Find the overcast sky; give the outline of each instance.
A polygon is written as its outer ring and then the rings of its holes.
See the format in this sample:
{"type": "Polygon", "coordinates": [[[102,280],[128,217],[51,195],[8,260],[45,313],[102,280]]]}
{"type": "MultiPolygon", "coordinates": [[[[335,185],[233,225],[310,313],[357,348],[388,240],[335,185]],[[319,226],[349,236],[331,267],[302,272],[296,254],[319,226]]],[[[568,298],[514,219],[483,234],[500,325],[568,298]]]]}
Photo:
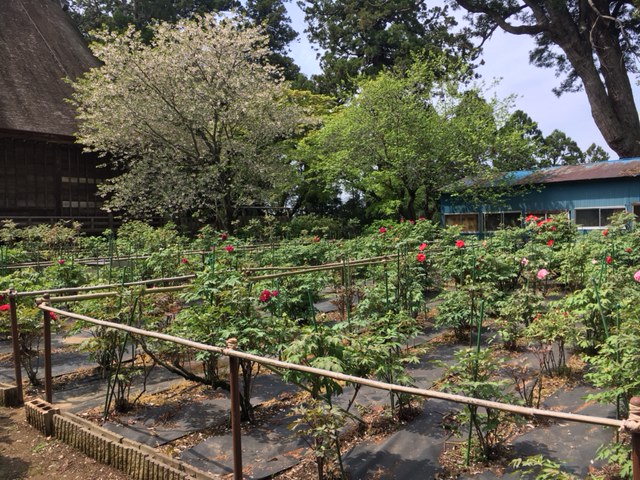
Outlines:
{"type": "MultiPolygon", "coordinates": [[[[554,69],[543,69],[531,66],[528,61],[528,53],[533,43],[531,37],[510,35],[498,30],[485,45],[483,57],[485,63],[478,71],[488,86],[495,79],[501,79],[494,91],[498,98],[505,98],[512,94],[516,95],[515,108],[523,110],[538,124],[544,135],[548,135],[555,129],[561,130],[578,143],[582,150],[586,150],[591,143],[595,143],[605,149],[613,159],[619,158],[606,144],[592,118],[586,95],[583,91],[575,93],[565,93],[559,98],[553,94],[552,88],[558,86],[561,79],[555,77],[554,69]]],[[[299,39],[291,45],[291,55],[307,76],[320,72],[315,52],[304,35],[304,18],[302,13],[294,2],[288,2],[287,7],[294,27],[301,33],[299,39]]],[[[637,79],[631,78],[635,86],[634,92],[637,106],[640,98],[640,90],[637,79]]]]}

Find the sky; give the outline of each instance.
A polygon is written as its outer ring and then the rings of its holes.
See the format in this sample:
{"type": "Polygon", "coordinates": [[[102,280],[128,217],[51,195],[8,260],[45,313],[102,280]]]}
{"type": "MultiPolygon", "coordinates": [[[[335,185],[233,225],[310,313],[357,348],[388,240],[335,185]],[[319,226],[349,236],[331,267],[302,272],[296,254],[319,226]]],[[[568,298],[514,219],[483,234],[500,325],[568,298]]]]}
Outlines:
{"type": "MultiPolygon", "coordinates": [[[[498,30],[484,46],[483,57],[485,64],[477,69],[486,85],[490,85],[499,78],[499,83],[491,91],[499,98],[506,98],[511,95],[516,95],[514,109],[524,110],[536,123],[546,137],[555,129],[561,130],[575,141],[584,152],[593,142],[606,150],[612,160],[619,158],[608,146],[594,123],[586,95],[584,91],[564,94],[557,98],[551,89],[560,85],[561,78],[556,78],[554,69],[542,69],[529,64],[529,51],[533,45],[531,37],[511,35],[498,30]]],[[[320,72],[316,54],[304,33],[304,15],[294,2],[287,2],[287,7],[293,26],[300,34],[300,38],[291,45],[291,55],[304,73],[309,76],[320,72]]],[[[636,105],[639,105],[640,91],[637,79],[633,78],[636,105]]]]}

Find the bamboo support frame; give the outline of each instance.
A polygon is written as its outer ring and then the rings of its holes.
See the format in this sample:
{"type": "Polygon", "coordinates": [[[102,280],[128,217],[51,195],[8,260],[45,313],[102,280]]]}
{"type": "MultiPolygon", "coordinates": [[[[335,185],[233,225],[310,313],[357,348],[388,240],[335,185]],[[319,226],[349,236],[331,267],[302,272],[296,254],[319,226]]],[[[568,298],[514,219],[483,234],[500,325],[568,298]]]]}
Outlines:
{"type": "MultiPolygon", "coordinates": [[[[62,303],[66,302],[79,301],[102,298],[115,297],[119,296],[121,292],[115,291],[107,292],[76,295],[67,296],[51,297],[47,303],[62,303]]],[[[188,284],[186,285],[179,285],[163,287],[149,288],[142,289],[140,293],[146,295],[183,290],[189,286],[188,284]]]]}
{"type": "MultiPolygon", "coordinates": [[[[284,272],[247,277],[248,280],[253,282],[290,276],[298,275],[320,271],[331,270],[335,270],[343,268],[343,263],[332,263],[330,264],[326,264],[284,272]]],[[[381,258],[363,261],[354,261],[349,263],[349,267],[355,267],[378,264],[384,264],[396,260],[397,255],[389,255],[381,258]]]]}
{"type": "Polygon", "coordinates": [[[73,287],[54,289],[43,290],[23,292],[17,292],[16,297],[29,297],[47,294],[51,295],[51,294],[71,292],[78,292],[99,290],[112,289],[116,288],[140,285],[171,282],[176,281],[189,280],[197,278],[195,274],[180,276],[159,278],[122,283],[117,283],[101,285],[91,286],[73,287]]]}
{"type": "Polygon", "coordinates": [[[495,409],[530,417],[544,417],[619,428],[625,426],[625,420],[612,419],[565,412],[559,412],[529,407],[525,407],[480,399],[414,387],[402,386],[297,364],[282,361],[227,348],[213,346],[165,334],[105,321],[55,308],[43,303],[38,308],[56,314],[106,327],[122,330],[134,334],[158,339],[197,349],[255,362],[278,369],[287,369],[319,375],[339,381],[367,386],[391,392],[399,392],[422,397],[439,399],[457,403],[495,409]]]}
{"type": "MultiPolygon", "coordinates": [[[[320,265],[298,266],[270,266],[246,268],[242,269],[243,273],[257,272],[262,271],[291,271],[309,269],[320,267],[338,266],[342,266],[342,261],[338,262],[334,262],[320,265]]],[[[384,259],[393,258],[398,254],[391,254],[382,256],[365,258],[363,259],[352,259],[347,261],[352,265],[357,265],[362,262],[367,262],[384,259]]]]}

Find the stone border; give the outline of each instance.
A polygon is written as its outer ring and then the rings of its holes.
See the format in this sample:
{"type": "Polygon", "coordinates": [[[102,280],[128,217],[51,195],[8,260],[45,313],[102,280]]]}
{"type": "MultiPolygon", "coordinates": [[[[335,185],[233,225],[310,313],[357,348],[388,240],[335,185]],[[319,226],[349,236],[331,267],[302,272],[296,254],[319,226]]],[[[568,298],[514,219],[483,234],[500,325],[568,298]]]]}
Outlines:
{"type": "Polygon", "coordinates": [[[0,406],[11,407],[16,407],[20,405],[18,398],[17,386],[3,383],[0,383],[0,406]]]}
{"type": "Polygon", "coordinates": [[[135,480],[210,480],[220,478],[200,470],[181,461],[158,452],[150,447],[131,440],[101,427],[85,419],[67,412],[61,412],[52,405],[40,399],[25,402],[25,412],[28,423],[45,435],[53,436],[99,462],[112,466],[122,471],[135,480]]]}

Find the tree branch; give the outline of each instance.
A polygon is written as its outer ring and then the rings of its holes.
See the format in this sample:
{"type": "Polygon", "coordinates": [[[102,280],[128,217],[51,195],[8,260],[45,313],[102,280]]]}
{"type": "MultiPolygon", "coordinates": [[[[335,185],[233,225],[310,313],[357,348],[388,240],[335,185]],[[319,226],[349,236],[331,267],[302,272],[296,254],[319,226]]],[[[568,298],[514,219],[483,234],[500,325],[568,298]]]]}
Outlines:
{"type": "Polygon", "coordinates": [[[509,10],[503,13],[493,9],[486,5],[485,1],[477,3],[473,0],[456,0],[458,4],[471,13],[479,13],[487,15],[490,19],[506,32],[517,35],[536,35],[546,30],[548,25],[545,23],[540,23],[540,17],[538,21],[535,25],[515,25],[508,22],[506,19],[523,11],[526,7],[525,5],[519,6],[509,10]]]}

